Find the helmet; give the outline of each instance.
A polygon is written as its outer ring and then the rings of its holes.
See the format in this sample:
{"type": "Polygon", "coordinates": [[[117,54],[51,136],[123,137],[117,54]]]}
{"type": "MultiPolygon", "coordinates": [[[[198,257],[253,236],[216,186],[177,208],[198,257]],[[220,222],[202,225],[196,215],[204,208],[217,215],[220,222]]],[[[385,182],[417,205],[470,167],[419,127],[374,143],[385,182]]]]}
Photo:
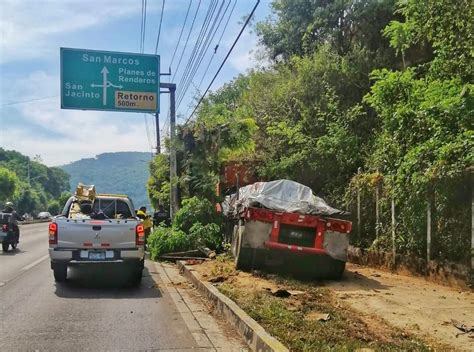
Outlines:
{"type": "Polygon", "coordinates": [[[11,202],[6,202],[5,205],[5,207],[8,207],[13,208],[14,206],[15,205],[11,202]]]}

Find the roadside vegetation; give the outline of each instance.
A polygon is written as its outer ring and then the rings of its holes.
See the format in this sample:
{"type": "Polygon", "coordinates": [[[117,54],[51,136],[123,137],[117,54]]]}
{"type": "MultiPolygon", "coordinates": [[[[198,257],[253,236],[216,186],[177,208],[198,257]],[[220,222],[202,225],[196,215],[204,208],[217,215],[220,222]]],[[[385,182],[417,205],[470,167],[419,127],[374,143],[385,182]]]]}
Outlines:
{"type": "MultiPolygon", "coordinates": [[[[398,221],[396,244],[397,253],[407,253],[422,256],[426,251],[426,203],[433,203],[433,257],[467,263],[470,257],[470,175],[467,170],[474,162],[473,34],[474,8],[469,0],[420,1],[416,0],[315,1],[274,0],[272,4],[272,17],[254,25],[260,41],[259,55],[265,59],[260,67],[238,77],[206,97],[192,120],[178,131],[178,179],[170,180],[165,171],[168,161],[166,156],[158,156],[152,165],[149,193],[153,200],[167,203],[170,183],[178,184],[182,199],[195,196],[214,202],[222,199],[215,191],[224,165],[231,163],[250,163],[258,180],[269,180],[287,178],[305,184],[335,207],[354,211],[357,190],[374,195],[375,187],[382,186],[380,205],[381,220],[379,237],[375,242],[375,228],[373,219],[362,225],[361,237],[351,236],[353,244],[387,250],[391,246],[390,219],[391,199],[395,200],[398,221]]],[[[366,219],[373,210],[373,197],[364,197],[361,212],[366,219]]]]}
{"type": "Polygon", "coordinates": [[[174,218],[171,227],[156,227],[148,239],[148,243],[151,259],[156,260],[159,256],[167,253],[184,251],[196,249],[199,245],[214,250],[222,248],[222,219],[216,212],[212,203],[205,199],[198,199],[196,196],[183,201],[183,205],[174,218]]]}
{"type": "Polygon", "coordinates": [[[330,290],[316,282],[304,282],[281,276],[260,272],[248,273],[236,271],[232,261],[221,255],[217,260],[212,261],[193,266],[205,280],[214,282],[219,291],[233,300],[247,313],[275,337],[292,351],[350,351],[368,347],[372,351],[428,351],[434,349],[409,333],[394,328],[380,319],[372,317],[368,318],[353,310],[340,299],[330,290]],[[294,295],[278,295],[278,289],[290,291],[294,295]]]}
{"type": "Polygon", "coordinates": [[[26,213],[34,215],[42,211],[48,211],[55,216],[61,210],[66,200],[70,196],[69,189],[69,175],[61,169],[56,167],[47,167],[39,161],[32,160],[18,152],[5,150],[0,147],[0,207],[2,207],[4,202],[11,201],[15,204],[17,212],[22,215],[26,213]]]}

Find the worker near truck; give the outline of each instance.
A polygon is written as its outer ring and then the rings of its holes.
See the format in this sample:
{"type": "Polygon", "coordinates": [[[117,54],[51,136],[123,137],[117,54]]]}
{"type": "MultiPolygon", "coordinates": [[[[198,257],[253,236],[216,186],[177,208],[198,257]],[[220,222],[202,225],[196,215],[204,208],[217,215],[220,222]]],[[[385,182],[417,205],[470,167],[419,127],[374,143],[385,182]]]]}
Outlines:
{"type": "Polygon", "coordinates": [[[158,210],[154,212],[153,219],[153,223],[154,227],[161,226],[159,225],[169,227],[170,225],[170,217],[169,213],[165,210],[163,205],[161,203],[158,210]]]}
{"type": "Polygon", "coordinates": [[[146,247],[147,239],[151,231],[152,223],[150,216],[147,215],[146,210],[147,210],[145,206],[142,206],[136,213],[139,218],[143,220],[143,225],[145,233],[145,245],[146,247]]]}

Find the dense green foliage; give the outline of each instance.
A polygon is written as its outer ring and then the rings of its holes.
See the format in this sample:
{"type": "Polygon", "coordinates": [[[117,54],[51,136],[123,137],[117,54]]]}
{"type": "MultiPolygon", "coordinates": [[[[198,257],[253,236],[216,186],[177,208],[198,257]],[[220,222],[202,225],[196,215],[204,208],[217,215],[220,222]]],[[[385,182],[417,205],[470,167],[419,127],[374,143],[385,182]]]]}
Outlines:
{"type": "Polygon", "coordinates": [[[169,208],[170,190],[170,172],[169,159],[168,155],[162,154],[157,154],[149,164],[150,174],[147,185],[148,198],[149,198],[152,205],[156,210],[159,204],[163,204],[165,208],[169,208]]]}
{"type": "Polygon", "coordinates": [[[105,153],[98,155],[94,158],[82,159],[60,167],[71,175],[70,189],[73,193],[79,181],[85,184],[94,184],[99,193],[112,193],[125,194],[132,198],[136,208],[143,206],[151,207],[148,199],[146,185],[149,176],[148,169],[148,165],[151,157],[150,153],[142,152],[118,152],[114,153],[105,153]]]}
{"type": "Polygon", "coordinates": [[[474,38],[472,33],[474,13],[472,3],[465,1],[454,1],[445,0],[436,2],[426,1],[401,1],[400,11],[407,20],[403,22],[392,22],[385,32],[391,43],[401,50],[407,50],[411,45],[421,42],[429,42],[435,50],[435,57],[426,65],[414,65],[402,71],[376,70],[370,75],[374,82],[365,100],[376,112],[381,122],[371,155],[366,158],[365,168],[370,171],[379,170],[385,177],[383,182],[388,193],[384,199],[387,204],[390,197],[395,197],[400,219],[397,240],[398,249],[422,255],[425,251],[426,220],[424,216],[427,201],[433,204],[435,222],[434,249],[438,256],[459,260],[467,259],[469,244],[469,180],[468,167],[473,165],[474,135],[474,86],[472,80],[474,38]]]}
{"type": "Polygon", "coordinates": [[[0,147],[0,201],[14,201],[17,210],[20,214],[29,213],[35,214],[42,211],[46,211],[50,203],[55,201],[61,194],[61,193],[69,188],[69,175],[58,167],[47,167],[39,162],[30,160],[29,158],[16,151],[7,151],[0,147]]]}
{"type": "Polygon", "coordinates": [[[15,173],[3,167],[0,167],[0,201],[5,201],[12,198],[18,185],[19,185],[19,181],[15,173]]]}
{"type": "Polygon", "coordinates": [[[395,200],[397,225],[396,230],[396,251],[424,256],[426,252],[426,210],[428,201],[433,208],[433,256],[465,262],[469,257],[470,200],[471,188],[468,168],[473,165],[474,136],[473,71],[474,57],[474,7],[469,0],[363,0],[324,1],[320,0],[273,0],[273,15],[255,26],[261,45],[270,63],[268,67],[241,75],[204,99],[194,120],[180,130],[179,161],[181,192],[187,196],[195,195],[216,201],[215,186],[222,173],[222,167],[229,161],[252,161],[258,178],[263,180],[289,178],[309,186],[334,206],[355,211],[356,192],[360,189],[362,200],[361,236],[351,236],[354,243],[389,250],[391,246],[391,199],[395,200]],[[375,211],[374,194],[377,187],[380,191],[379,238],[375,238],[375,211]]]}
{"type": "Polygon", "coordinates": [[[205,199],[200,199],[195,197],[183,200],[183,206],[177,213],[174,219],[171,227],[156,227],[148,239],[148,244],[152,260],[156,259],[161,255],[166,253],[190,250],[202,246],[214,249],[220,248],[222,241],[222,220],[216,212],[212,203],[205,199]]]}

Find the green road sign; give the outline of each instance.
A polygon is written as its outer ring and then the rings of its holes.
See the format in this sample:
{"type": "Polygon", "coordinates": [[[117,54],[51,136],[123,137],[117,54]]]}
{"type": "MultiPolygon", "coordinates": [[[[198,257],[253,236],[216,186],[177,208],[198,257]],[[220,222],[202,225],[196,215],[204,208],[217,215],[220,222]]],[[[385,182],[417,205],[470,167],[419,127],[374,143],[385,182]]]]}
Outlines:
{"type": "Polygon", "coordinates": [[[66,109],[93,110],[121,111],[132,112],[159,112],[159,104],[160,56],[154,55],[100,51],[80,49],[60,48],[61,70],[61,108],[66,109]]]}

